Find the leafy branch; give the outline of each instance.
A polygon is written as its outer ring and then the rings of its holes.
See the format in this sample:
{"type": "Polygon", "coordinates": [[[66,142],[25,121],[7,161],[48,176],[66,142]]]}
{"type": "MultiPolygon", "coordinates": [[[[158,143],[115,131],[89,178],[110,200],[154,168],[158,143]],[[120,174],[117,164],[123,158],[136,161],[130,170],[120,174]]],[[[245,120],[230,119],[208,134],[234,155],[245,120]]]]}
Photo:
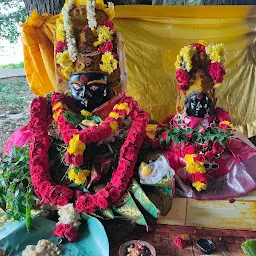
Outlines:
{"type": "Polygon", "coordinates": [[[19,221],[25,219],[27,228],[29,229],[31,225],[31,209],[37,205],[37,198],[34,193],[33,188],[30,177],[29,168],[29,147],[14,147],[10,155],[11,156],[2,156],[0,159],[0,168],[1,172],[0,179],[0,207],[4,209],[14,220],[19,221]]]}

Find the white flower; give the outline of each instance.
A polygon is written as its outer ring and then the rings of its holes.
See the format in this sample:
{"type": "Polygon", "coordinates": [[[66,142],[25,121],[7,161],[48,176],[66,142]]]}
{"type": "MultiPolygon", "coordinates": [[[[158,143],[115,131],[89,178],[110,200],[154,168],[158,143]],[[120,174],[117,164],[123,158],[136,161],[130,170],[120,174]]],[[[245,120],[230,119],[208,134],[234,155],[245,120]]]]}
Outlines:
{"type": "Polygon", "coordinates": [[[114,11],[114,4],[111,2],[106,3],[108,4],[108,9],[112,11],[114,11]]]}
{"type": "Polygon", "coordinates": [[[56,224],[68,224],[74,227],[78,228],[80,225],[81,224],[80,221],[81,220],[79,212],[78,212],[74,209],[73,204],[70,203],[62,207],[59,207],[58,213],[59,215],[59,222],[56,224]]]}
{"type": "Polygon", "coordinates": [[[30,245],[26,246],[25,250],[22,252],[22,256],[46,256],[44,255],[53,256],[60,255],[61,253],[61,251],[58,246],[48,240],[42,239],[43,240],[39,240],[36,246],[34,245],[30,245]]]}
{"type": "Polygon", "coordinates": [[[76,46],[76,40],[73,33],[73,24],[71,18],[69,14],[70,10],[73,8],[75,1],[76,0],[70,0],[69,2],[65,4],[62,10],[63,17],[63,21],[64,29],[66,33],[66,40],[68,44],[68,50],[70,58],[73,61],[71,62],[75,62],[77,58],[78,54],[78,52],[76,46]]]}
{"type": "Polygon", "coordinates": [[[95,9],[95,0],[88,0],[86,5],[87,15],[88,25],[92,31],[94,29],[98,26],[97,25],[95,9]]]}

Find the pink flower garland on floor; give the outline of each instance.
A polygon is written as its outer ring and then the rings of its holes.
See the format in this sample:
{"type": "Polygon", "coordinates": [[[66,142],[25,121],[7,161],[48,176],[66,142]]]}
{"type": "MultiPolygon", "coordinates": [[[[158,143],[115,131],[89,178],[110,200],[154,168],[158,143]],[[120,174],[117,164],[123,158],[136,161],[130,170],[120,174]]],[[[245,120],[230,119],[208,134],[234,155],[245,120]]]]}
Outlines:
{"type": "MultiPolygon", "coordinates": [[[[124,97],[120,104],[116,105],[111,113],[116,113],[120,116],[122,114],[131,117],[133,121],[126,140],[122,146],[120,152],[120,157],[117,169],[113,174],[111,179],[107,186],[94,195],[88,194],[81,195],[81,191],[76,191],[77,200],[75,205],[76,210],[88,213],[92,213],[99,209],[106,209],[110,203],[118,201],[123,193],[126,189],[134,173],[134,169],[138,154],[146,133],[146,128],[149,118],[148,114],[139,108],[136,101],[129,97],[124,97]],[[128,107],[129,111],[125,111],[124,106],[128,107]]],[[[47,120],[48,107],[47,102],[44,98],[39,97],[32,102],[31,109],[31,131],[33,134],[33,141],[30,148],[32,184],[38,197],[41,198],[43,203],[48,203],[61,206],[65,205],[73,198],[73,191],[65,187],[51,183],[51,177],[49,172],[48,155],[48,151],[50,144],[48,133],[47,120]]],[[[64,101],[65,96],[56,92],[52,97],[52,105],[55,106],[62,98],[61,107],[54,110],[59,112],[57,119],[65,142],[69,143],[74,134],[78,134],[82,142],[87,144],[103,140],[110,136],[113,132],[112,128],[109,124],[117,122],[119,126],[124,118],[115,119],[115,115],[108,117],[100,126],[91,127],[86,130],[79,130],[69,123],[61,113],[68,107],[64,101]]]]}

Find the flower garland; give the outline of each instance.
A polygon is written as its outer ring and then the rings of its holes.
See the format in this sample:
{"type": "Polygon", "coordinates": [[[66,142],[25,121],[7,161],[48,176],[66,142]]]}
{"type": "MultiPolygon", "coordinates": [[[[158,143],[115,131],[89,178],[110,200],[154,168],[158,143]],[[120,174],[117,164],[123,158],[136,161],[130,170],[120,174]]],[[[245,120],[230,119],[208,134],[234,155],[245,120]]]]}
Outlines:
{"type": "Polygon", "coordinates": [[[56,22],[56,37],[58,41],[56,47],[56,59],[57,67],[59,66],[62,70],[64,77],[68,80],[70,77],[70,75],[73,71],[73,63],[77,60],[78,54],[76,43],[76,39],[74,35],[73,25],[72,20],[69,13],[75,6],[86,5],[86,9],[87,15],[88,25],[91,30],[96,32],[98,38],[96,42],[94,42],[94,47],[100,46],[102,57],[100,67],[101,70],[110,74],[117,69],[117,60],[114,53],[112,53],[113,47],[112,43],[114,31],[114,24],[110,21],[114,16],[114,6],[112,3],[108,3],[108,6],[105,5],[103,0],[96,0],[96,4],[94,0],[79,1],[70,0],[65,2],[65,4],[60,15],[56,22]],[[103,26],[97,27],[95,8],[103,11],[109,16],[109,20],[105,21],[103,26]]]}
{"type": "Polygon", "coordinates": [[[117,168],[113,174],[111,179],[104,189],[102,189],[97,193],[93,195],[89,194],[85,194],[78,197],[75,207],[76,210],[81,212],[92,213],[99,209],[105,209],[112,203],[117,202],[122,194],[126,189],[130,181],[134,174],[134,170],[135,164],[137,160],[137,156],[146,134],[145,130],[148,122],[148,115],[145,111],[137,110],[131,114],[136,116],[129,131],[127,138],[125,142],[122,146],[120,152],[120,156],[117,168]]]}
{"type": "MultiPolygon", "coordinates": [[[[101,190],[95,195],[87,194],[81,195],[77,200],[75,206],[76,210],[91,213],[99,209],[106,209],[110,203],[118,201],[128,185],[134,173],[133,171],[137,160],[137,156],[146,134],[146,128],[149,118],[148,114],[139,108],[136,102],[129,97],[126,97],[118,104],[114,108],[107,119],[99,127],[90,127],[86,130],[80,131],[74,128],[65,118],[61,113],[65,110],[65,105],[60,99],[66,98],[62,94],[56,93],[52,95],[52,102],[54,114],[59,113],[57,116],[57,123],[60,124],[60,129],[65,142],[68,144],[73,137],[77,134],[80,143],[88,144],[108,138],[111,134],[117,130],[124,117],[128,116],[132,118],[133,122],[128,134],[127,138],[120,151],[120,157],[116,171],[114,172],[110,181],[105,188],[101,190]]],[[[73,191],[63,186],[53,184],[50,177],[48,159],[48,150],[50,146],[49,137],[47,133],[47,116],[48,108],[47,101],[43,98],[39,97],[32,102],[31,109],[31,129],[33,140],[30,147],[31,166],[30,171],[35,192],[39,198],[41,198],[43,203],[48,203],[55,205],[64,206],[73,198],[73,191]]],[[[67,228],[62,225],[58,234],[67,228]]],[[[75,146],[76,150],[84,150],[79,147],[75,146]]]]}
{"type": "Polygon", "coordinates": [[[180,84],[176,87],[180,90],[184,91],[188,89],[190,77],[191,76],[190,72],[192,68],[192,64],[193,56],[197,53],[205,52],[211,61],[208,72],[211,78],[217,83],[221,83],[225,74],[226,74],[225,70],[223,66],[226,60],[226,52],[223,44],[208,44],[204,41],[199,41],[198,43],[194,43],[188,46],[183,47],[178,54],[177,59],[175,64],[176,70],[176,78],[179,83],[180,84]]]}
{"type": "Polygon", "coordinates": [[[59,207],[58,213],[59,215],[59,220],[53,233],[53,234],[62,238],[66,238],[70,242],[75,242],[78,238],[78,227],[80,226],[81,222],[80,214],[74,209],[73,204],[70,203],[62,207],[59,207]]]}
{"type": "Polygon", "coordinates": [[[52,183],[49,168],[48,150],[50,146],[50,139],[48,133],[48,122],[47,122],[49,107],[46,99],[39,97],[32,101],[31,106],[31,113],[30,130],[32,134],[32,141],[30,145],[30,170],[31,180],[34,187],[34,190],[38,198],[42,199],[41,203],[49,203],[52,205],[56,205],[63,206],[67,204],[69,200],[73,198],[73,191],[66,187],[60,185],[56,185],[52,183]]]}
{"type": "MultiPolygon", "coordinates": [[[[226,140],[228,137],[232,135],[232,131],[233,127],[231,123],[231,119],[227,111],[220,108],[216,108],[216,122],[218,123],[218,127],[209,127],[205,129],[202,125],[197,131],[190,128],[185,129],[175,128],[167,129],[169,128],[164,128],[163,124],[160,124],[157,132],[160,137],[160,145],[164,145],[170,146],[179,154],[183,155],[186,165],[186,169],[190,175],[188,177],[191,182],[193,187],[199,192],[207,189],[207,169],[212,169],[210,167],[210,163],[216,155],[220,154],[224,151],[226,140]]],[[[170,118],[167,118],[163,123],[170,123],[170,118]]]]}
{"type": "Polygon", "coordinates": [[[51,99],[52,109],[53,113],[53,117],[59,126],[63,138],[65,143],[69,146],[66,155],[66,162],[72,170],[74,166],[78,167],[83,164],[83,154],[86,148],[86,145],[94,142],[96,143],[105,139],[109,137],[116,132],[116,131],[122,123],[123,121],[129,114],[132,109],[137,108],[137,103],[134,102],[131,97],[125,97],[119,104],[115,106],[113,110],[105,120],[100,126],[94,126],[90,127],[86,130],[78,130],[75,126],[68,122],[64,115],[68,108],[65,101],[66,97],[65,95],[58,93],[53,93],[51,99]]]}

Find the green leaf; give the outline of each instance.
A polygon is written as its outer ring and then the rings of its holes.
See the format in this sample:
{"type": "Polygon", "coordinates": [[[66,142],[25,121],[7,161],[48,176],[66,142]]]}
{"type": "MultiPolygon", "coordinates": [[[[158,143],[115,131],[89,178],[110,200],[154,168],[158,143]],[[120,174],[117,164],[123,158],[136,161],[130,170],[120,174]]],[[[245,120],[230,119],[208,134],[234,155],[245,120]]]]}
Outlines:
{"type": "Polygon", "coordinates": [[[171,137],[169,135],[166,140],[166,144],[169,146],[171,143],[171,137]]]}

